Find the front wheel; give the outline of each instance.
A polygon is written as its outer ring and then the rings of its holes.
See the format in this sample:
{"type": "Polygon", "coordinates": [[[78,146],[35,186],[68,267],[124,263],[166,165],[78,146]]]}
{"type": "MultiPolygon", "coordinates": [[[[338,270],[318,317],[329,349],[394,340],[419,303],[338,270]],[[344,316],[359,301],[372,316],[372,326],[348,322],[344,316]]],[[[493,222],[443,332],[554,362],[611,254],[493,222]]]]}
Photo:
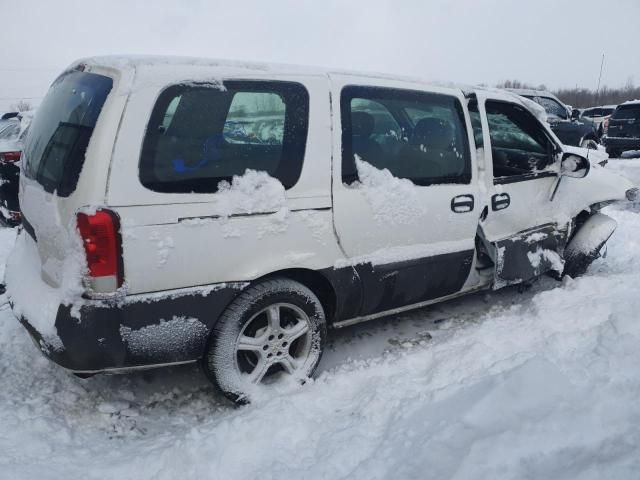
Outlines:
{"type": "Polygon", "coordinates": [[[274,278],[249,287],[235,299],[222,315],[213,329],[208,347],[203,359],[203,366],[208,376],[224,395],[237,403],[248,403],[262,391],[290,378],[302,383],[313,374],[321,358],[326,336],[326,322],[323,308],[316,295],[304,285],[286,278],[274,278]]]}
{"type": "Polygon", "coordinates": [[[611,158],[618,158],[620,157],[622,152],[620,150],[612,148],[608,148],[607,147],[606,152],[611,158]]]}

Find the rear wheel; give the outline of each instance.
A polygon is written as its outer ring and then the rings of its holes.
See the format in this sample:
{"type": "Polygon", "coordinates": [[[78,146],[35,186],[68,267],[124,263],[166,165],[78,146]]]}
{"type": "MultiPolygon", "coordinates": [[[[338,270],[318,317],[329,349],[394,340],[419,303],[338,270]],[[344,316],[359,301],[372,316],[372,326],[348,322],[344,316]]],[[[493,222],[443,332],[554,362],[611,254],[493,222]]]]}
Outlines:
{"type": "Polygon", "coordinates": [[[250,287],[231,303],[215,325],[203,362],[205,371],[214,384],[231,400],[238,403],[247,403],[259,393],[291,378],[302,383],[313,374],[320,360],[326,336],[326,325],[325,316],[321,303],[312,291],[300,283],[284,278],[274,278],[250,287]]]}

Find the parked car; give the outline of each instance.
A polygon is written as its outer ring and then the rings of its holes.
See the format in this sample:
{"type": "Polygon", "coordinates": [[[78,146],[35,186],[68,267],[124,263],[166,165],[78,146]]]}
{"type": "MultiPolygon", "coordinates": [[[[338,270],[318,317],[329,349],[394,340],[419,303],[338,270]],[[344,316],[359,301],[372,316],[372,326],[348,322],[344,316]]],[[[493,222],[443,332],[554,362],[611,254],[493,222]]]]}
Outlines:
{"type": "Polygon", "coordinates": [[[617,107],[609,119],[606,133],[602,140],[610,157],[619,157],[624,151],[633,150],[640,150],[640,99],[623,103],[617,107]]]}
{"type": "Polygon", "coordinates": [[[580,118],[580,111],[566,106],[554,95],[547,91],[527,89],[507,89],[507,90],[534,101],[543,107],[547,113],[547,120],[553,131],[564,145],[569,145],[592,149],[597,149],[600,140],[600,136],[598,132],[598,126],[589,118],[580,118]]]}
{"type": "Polygon", "coordinates": [[[20,199],[24,225],[8,263],[5,280],[12,309],[47,357],[80,376],[200,361],[210,380],[233,401],[245,402],[288,379],[303,381],[314,373],[326,344],[327,330],[435,303],[472,292],[532,281],[546,273],[578,275],[594,260],[616,227],[614,220],[599,212],[600,205],[637,197],[630,181],[567,151],[548,125],[539,121],[517,96],[504,92],[473,91],[431,86],[420,81],[284,66],[187,59],[97,57],[76,62],[53,82],[29,130],[21,172],[20,199]],[[252,132],[267,114],[275,126],[266,144],[234,133],[241,111],[243,132],[252,132]]]}
{"type": "Polygon", "coordinates": [[[20,212],[18,200],[19,173],[21,154],[29,123],[32,117],[32,112],[21,112],[4,120],[0,120],[0,221],[3,225],[12,227],[20,224],[20,212]]]}
{"type": "Polygon", "coordinates": [[[586,118],[594,122],[600,137],[604,134],[604,125],[605,121],[609,119],[616,107],[616,105],[608,105],[606,106],[602,106],[589,108],[581,110],[580,114],[580,118],[586,118]]]}

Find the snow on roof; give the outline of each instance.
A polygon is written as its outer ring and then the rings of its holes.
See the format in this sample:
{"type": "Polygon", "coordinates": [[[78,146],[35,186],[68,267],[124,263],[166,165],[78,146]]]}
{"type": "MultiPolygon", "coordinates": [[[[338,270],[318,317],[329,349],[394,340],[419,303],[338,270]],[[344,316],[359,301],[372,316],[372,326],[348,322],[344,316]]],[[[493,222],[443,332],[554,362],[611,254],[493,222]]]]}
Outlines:
{"type": "Polygon", "coordinates": [[[633,99],[635,100],[630,100],[622,103],[621,105],[633,105],[640,104],[640,99],[633,99]]]}
{"type": "Polygon", "coordinates": [[[223,70],[243,70],[254,73],[302,74],[311,75],[326,75],[331,73],[383,79],[389,79],[428,84],[436,86],[444,86],[436,82],[428,82],[423,78],[375,72],[354,71],[328,67],[270,62],[247,61],[183,56],[139,55],[108,55],[106,56],[96,56],[79,59],[71,64],[67,69],[71,69],[83,64],[102,67],[113,68],[119,70],[135,69],[139,67],[150,66],[185,67],[205,67],[223,70]]]}

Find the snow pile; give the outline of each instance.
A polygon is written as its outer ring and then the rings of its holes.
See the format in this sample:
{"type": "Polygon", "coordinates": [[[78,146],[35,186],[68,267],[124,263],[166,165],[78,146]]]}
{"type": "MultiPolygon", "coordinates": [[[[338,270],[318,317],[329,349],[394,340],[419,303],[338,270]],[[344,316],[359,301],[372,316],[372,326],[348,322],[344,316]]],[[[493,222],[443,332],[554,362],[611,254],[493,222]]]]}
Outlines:
{"type": "Polygon", "coordinates": [[[218,184],[218,191],[215,196],[215,204],[216,212],[221,216],[230,216],[236,214],[249,214],[259,212],[277,212],[286,208],[286,198],[284,186],[276,179],[272,177],[266,172],[247,169],[242,176],[233,176],[231,183],[223,181],[218,184]]]}
{"type": "Polygon", "coordinates": [[[356,189],[363,193],[372,210],[375,221],[390,226],[411,223],[424,214],[425,208],[418,199],[418,193],[415,186],[410,180],[395,177],[388,169],[378,169],[355,155],[355,159],[359,180],[348,187],[356,189]]]}

